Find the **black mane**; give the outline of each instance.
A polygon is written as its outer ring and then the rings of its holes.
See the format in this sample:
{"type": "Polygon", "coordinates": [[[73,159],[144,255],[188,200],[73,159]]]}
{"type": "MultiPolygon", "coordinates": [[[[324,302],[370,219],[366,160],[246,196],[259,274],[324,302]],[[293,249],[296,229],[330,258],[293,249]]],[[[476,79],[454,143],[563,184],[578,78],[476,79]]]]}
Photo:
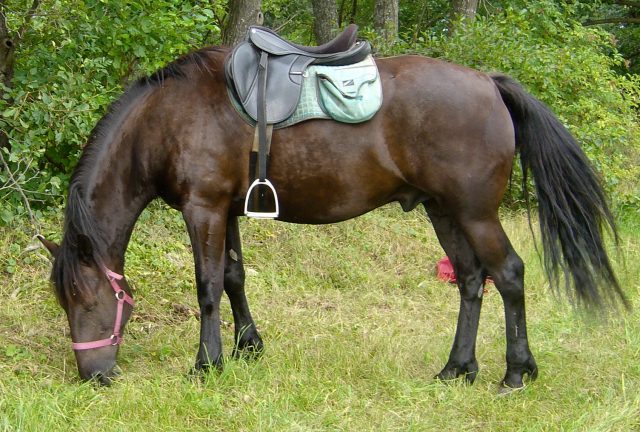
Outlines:
{"type": "Polygon", "coordinates": [[[64,236],[54,261],[51,278],[54,283],[57,297],[63,306],[67,295],[79,295],[81,300],[90,302],[92,295],[85,288],[91,286],[83,280],[78,253],[80,237],[90,242],[93,252],[93,259],[99,267],[103,267],[106,255],[104,236],[94,218],[87,200],[86,192],[88,174],[94,171],[101,148],[108,144],[104,138],[106,132],[120,125],[123,120],[123,113],[142,96],[172,79],[188,79],[193,72],[210,73],[214,66],[209,55],[212,52],[225,51],[221,48],[209,47],[185,55],[150,75],[137,80],[112,104],[93,130],[71,178],[65,211],[64,236]]]}

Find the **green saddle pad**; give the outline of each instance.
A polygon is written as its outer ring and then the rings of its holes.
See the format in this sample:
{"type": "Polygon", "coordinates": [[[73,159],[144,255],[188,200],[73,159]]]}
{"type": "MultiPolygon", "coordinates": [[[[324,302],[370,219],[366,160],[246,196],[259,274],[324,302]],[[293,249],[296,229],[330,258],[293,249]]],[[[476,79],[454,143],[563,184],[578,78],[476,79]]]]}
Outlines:
{"type": "Polygon", "coordinates": [[[319,102],[324,112],[336,121],[348,123],[358,123],[371,119],[382,105],[382,89],[376,65],[372,57],[368,56],[365,60],[356,64],[336,67],[316,66],[313,71],[317,79],[319,102]]]}

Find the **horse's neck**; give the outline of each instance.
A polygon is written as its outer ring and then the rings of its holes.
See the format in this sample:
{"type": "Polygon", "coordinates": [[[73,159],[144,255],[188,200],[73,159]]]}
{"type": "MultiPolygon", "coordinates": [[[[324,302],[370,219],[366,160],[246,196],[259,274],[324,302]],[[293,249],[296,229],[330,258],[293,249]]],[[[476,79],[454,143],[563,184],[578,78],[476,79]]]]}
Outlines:
{"type": "Polygon", "coordinates": [[[131,175],[132,171],[130,158],[118,156],[130,154],[129,151],[115,151],[107,152],[101,156],[95,170],[91,174],[86,185],[86,193],[87,201],[96,224],[100,230],[105,242],[104,247],[109,263],[116,268],[121,268],[124,263],[124,256],[134,225],[140,214],[153,198],[153,188],[144,184],[140,176],[131,175]]]}

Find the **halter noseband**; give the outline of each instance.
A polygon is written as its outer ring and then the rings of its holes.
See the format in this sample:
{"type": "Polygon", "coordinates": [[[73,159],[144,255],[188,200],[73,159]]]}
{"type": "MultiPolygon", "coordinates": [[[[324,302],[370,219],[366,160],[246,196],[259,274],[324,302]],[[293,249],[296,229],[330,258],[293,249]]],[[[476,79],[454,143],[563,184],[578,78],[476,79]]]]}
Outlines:
{"type": "Polygon", "coordinates": [[[116,317],[114,325],[113,333],[109,338],[90,342],[73,342],[73,350],[85,350],[117,345],[121,343],[123,339],[120,333],[121,329],[123,306],[125,302],[134,307],[135,303],[132,297],[127,294],[119,285],[117,281],[122,279],[123,275],[118,274],[104,267],[104,271],[115,293],[115,296],[118,301],[117,308],[116,317]]]}

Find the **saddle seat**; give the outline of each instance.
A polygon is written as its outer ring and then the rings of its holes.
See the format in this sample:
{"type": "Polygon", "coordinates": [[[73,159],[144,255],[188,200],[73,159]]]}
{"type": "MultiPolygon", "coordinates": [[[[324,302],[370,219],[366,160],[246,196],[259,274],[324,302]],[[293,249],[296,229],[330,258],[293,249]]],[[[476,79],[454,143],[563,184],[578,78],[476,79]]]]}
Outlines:
{"type": "Polygon", "coordinates": [[[266,124],[280,123],[290,117],[296,109],[301,94],[304,71],[311,65],[339,66],[357,63],[365,59],[371,52],[371,45],[365,41],[356,41],[357,25],[351,24],[344,32],[328,43],[317,47],[308,47],[292,43],[282,38],[270,29],[257,26],[250,27],[246,40],[235,46],[225,63],[225,71],[228,87],[246,112],[254,121],[258,121],[258,103],[266,103],[266,124]],[[264,101],[259,102],[259,72],[262,67],[265,71],[266,85],[264,92],[264,101]]]}
{"type": "Polygon", "coordinates": [[[269,28],[255,26],[250,29],[249,38],[251,42],[263,51],[273,55],[281,55],[294,54],[301,55],[315,59],[313,64],[323,64],[339,62],[344,62],[341,64],[348,64],[357,62],[361,55],[360,50],[354,50],[352,49],[356,43],[357,32],[358,28],[355,24],[351,24],[339,35],[332,40],[320,46],[305,46],[296,44],[286,40],[269,28]],[[353,56],[358,57],[358,59],[351,57],[353,56]]]}

